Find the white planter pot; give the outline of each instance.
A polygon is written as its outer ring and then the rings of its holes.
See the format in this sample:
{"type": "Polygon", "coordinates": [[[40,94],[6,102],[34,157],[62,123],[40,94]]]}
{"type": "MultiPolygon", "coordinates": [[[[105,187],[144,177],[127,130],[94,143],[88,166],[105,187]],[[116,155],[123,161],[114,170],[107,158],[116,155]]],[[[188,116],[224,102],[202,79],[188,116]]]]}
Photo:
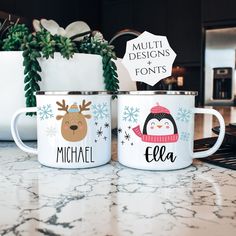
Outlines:
{"type": "MultiPolygon", "coordinates": [[[[56,91],[60,90],[67,91],[94,91],[105,90],[102,65],[102,59],[99,55],[84,54],[76,53],[71,60],[63,59],[59,53],[55,53],[54,59],[40,59],[40,63],[42,70],[41,76],[43,81],[39,83],[41,90],[51,90],[56,91]]],[[[0,104],[1,111],[0,126],[0,140],[13,140],[10,131],[10,122],[13,114],[18,108],[25,107],[24,86],[24,72],[22,52],[0,52],[0,69],[1,81],[0,104]]],[[[19,131],[20,135],[23,140],[36,140],[36,122],[35,117],[22,116],[20,122],[19,131]]],[[[127,72],[118,59],[115,63],[116,63],[118,70],[118,75],[120,90],[136,90],[136,85],[130,78],[127,72]]],[[[112,102],[112,128],[115,128],[117,119],[116,112],[116,100],[112,102]]]]}

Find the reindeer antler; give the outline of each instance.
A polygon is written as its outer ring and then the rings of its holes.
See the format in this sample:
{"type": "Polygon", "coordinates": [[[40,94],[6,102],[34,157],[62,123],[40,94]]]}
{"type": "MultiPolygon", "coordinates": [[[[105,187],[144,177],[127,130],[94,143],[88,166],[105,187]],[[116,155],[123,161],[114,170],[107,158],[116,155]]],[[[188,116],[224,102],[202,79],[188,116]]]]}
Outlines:
{"type": "Polygon", "coordinates": [[[56,104],[60,107],[62,107],[57,109],[61,111],[66,111],[64,112],[68,113],[68,108],[69,106],[65,104],[65,100],[63,98],[62,102],[63,103],[61,103],[57,101],[56,104]]]}
{"type": "Polygon", "coordinates": [[[87,103],[86,104],[84,99],[82,102],[82,105],[79,105],[80,111],[79,113],[82,113],[82,111],[90,110],[90,108],[86,108],[92,103],[91,101],[87,103]]]}

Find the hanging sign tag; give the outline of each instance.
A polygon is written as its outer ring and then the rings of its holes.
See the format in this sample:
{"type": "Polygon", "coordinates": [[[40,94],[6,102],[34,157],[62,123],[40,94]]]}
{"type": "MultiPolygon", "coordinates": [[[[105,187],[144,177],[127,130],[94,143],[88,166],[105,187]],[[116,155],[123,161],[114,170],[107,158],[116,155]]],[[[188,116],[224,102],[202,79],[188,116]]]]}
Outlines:
{"type": "Polygon", "coordinates": [[[155,35],[146,31],[141,34],[141,35],[134,39],[127,41],[126,48],[126,52],[122,61],[122,63],[128,71],[132,80],[144,82],[152,86],[154,85],[162,79],[171,76],[172,70],[172,66],[176,56],[176,53],[172,49],[169,44],[166,36],[155,35]]]}

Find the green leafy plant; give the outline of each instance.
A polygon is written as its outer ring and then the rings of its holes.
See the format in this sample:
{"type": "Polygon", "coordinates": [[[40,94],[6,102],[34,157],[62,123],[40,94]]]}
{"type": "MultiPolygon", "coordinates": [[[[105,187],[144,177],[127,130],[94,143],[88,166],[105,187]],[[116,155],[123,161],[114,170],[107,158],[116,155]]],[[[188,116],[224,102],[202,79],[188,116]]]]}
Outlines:
{"type": "Polygon", "coordinates": [[[6,37],[3,41],[3,44],[2,49],[6,51],[18,50],[21,48],[22,44],[25,39],[30,33],[28,28],[23,24],[17,24],[8,28],[8,33],[7,31],[6,37]]]}
{"type": "Polygon", "coordinates": [[[103,60],[102,59],[103,67],[103,73],[105,85],[105,88],[109,91],[116,91],[120,88],[118,84],[119,82],[117,78],[118,76],[116,71],[117,69],[115,64],[112,60],[112,59],[116,59],[116,56],[113,50],[115,48],[111,45],[109,45],[107,41],[103,41],[97,40],[91,37],[85,37],[84,41],[79,45],[79,52],[87,53],[92,54],[97,54],[101,56],[102,56],[103,60]]]}
{"type": "MultiPolygon", "coordinates": [[[[40,90],[39,83],[42,79],[39,73],[42,71],[38,59],[42,57],[47,58],[54,58],[54,53],[59,51],[63,58],[69,59],[73,57],[74,53],[79,52],[79,53],[96,54],[102,56],[104,84],[105,82],[105,89],[109,91],[117,91],[119,88],[119,84],[116,65],[112,59],[117,59],[114,51],[114,47],[104,40],[100,33],[95,31],[89,34],[86,31],[86,36],[82,40],[78,41],[71,40],[85,34],[78,34],[71,38],[56,34],[52,35],[50,32],[43,28],[39,31],[33,34],[29,30],[24,24],[15,24],[8,28],[4,39],[0,39],[0,49],[7,51],[17,51],[22,50],[23,52],[24,80],[24,88],[27,107],[31,107],[36,106],[35,92],[40,90]]],[[[27,114],[32,116],[32,113],[27,114]]]]}

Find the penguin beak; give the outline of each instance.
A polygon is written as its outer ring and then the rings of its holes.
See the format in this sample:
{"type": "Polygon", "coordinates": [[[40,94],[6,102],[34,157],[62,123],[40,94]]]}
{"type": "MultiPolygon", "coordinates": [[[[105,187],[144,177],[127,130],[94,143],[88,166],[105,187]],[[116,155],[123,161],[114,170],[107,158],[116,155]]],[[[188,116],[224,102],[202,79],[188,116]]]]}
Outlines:
{"type": "Polygon", "coordinates": [[[158,128],[161,128],[163,126],[161,125],[157,125],[158,128]]]}

